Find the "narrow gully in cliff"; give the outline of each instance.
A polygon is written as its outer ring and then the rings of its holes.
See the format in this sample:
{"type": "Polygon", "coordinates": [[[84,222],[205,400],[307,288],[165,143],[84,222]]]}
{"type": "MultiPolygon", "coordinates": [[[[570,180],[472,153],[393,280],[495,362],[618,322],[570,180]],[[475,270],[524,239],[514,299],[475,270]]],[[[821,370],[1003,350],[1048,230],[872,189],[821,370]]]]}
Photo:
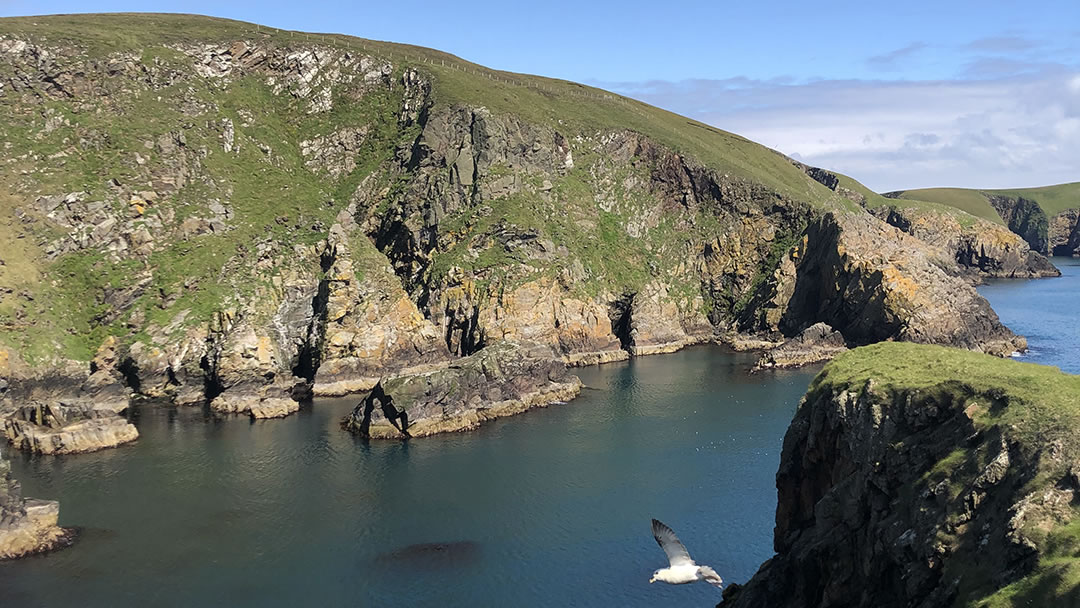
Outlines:
{"type": "Polygon", "coordinates": [[[632,330],[632,317],[633,301],[636,294],[632,293],[627,293],[609,303],[609,316],[611,323],[613,333],[618,339],[623,350],[630,352],[633,345],[632,330]]]}

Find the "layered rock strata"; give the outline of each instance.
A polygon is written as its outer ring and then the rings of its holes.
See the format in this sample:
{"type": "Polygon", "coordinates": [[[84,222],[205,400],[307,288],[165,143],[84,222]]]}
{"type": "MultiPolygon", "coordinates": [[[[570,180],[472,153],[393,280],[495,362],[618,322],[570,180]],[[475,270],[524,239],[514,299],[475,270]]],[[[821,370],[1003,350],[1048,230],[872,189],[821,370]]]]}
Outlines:
{"type": "Polygon", "coordinates": [[[61,454],[92,451],[112,447],[135,440],[139,436],[136,428],[121,414],[128,408],[130,391],[122,385],[114,366],[116,361],[115,341],[107,339],[88,369],[74,364],[44,372],[31,368],[8,350],[0,349],[0,428],[8,441],[18,449],[47,454],[61,454]]]}

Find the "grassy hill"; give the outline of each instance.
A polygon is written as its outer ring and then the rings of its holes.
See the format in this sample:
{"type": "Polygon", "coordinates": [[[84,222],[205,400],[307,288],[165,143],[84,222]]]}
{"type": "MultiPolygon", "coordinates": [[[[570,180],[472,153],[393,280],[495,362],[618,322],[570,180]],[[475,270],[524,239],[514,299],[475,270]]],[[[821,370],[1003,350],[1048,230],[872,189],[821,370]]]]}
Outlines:
{"type": "MultiPolygon", "coordinates": [[[[958,605],[988,607],[1074,605],[1080,593],[1080,529],[1075,503],[1049,506],[1055,491],[1071,498],[1074,491],[1067,480],[1073,479],[1067,455],[1080,451],[1075,429],[1080,428],[1080,376],[1067,374],[1054,367],[1011,361],[949,348],[898,343],[881,343],[848,352],[827,365],[810,388],[811,395],[826,385],[855,391],[870,390],[880,395],[915,395],[965,411],[977,433],[971,437],[993,437],[999,445],[1010,445],[1009,481],[991,489],[983,515],[1003,528],[1004,520],[994,518],[997,513],[1019,514],[1009,524],[1038,551],[1029,571],[1001,587],[1001,576],[992,570],[1001,564],[973,557],[996,533],[987,531],[989,524],[979,529],[983,544],[975,544],[972,533],[960,525],[940,526],[937,539],[954,549],[945,567],[945,580],[960,580],[958,605]],[[1059,457],[1046,458],[1046,445],[1051,449],[1059,457]]],[[[996,447],[969,440],[968,444],[951,452],[899,493],[905,499],[917,495],[925,487],[944,482],[950,518],[964,511],[963,502],[975,489],[996,447]]],[[[896,451],[901,454],[905,445],[897,442],[896,451]]]]}
{"type": "Polygon", "coordinates": [[[1049,217],[1068,209],[1080,208],[1080,182],[1035,188],[984,190],[958,188],[930,188],[900,191],[889,194],[903,200],[912,200],[933,202],[960,209],[973,215],[994,221],[1000,222],[1001,218],[989,202],[988,196],[1021,197],[1035,201],[1049,217]]]}
{"type": "Polygon", "coordinates": [[[719,170],[756,181],[796,199],[818,204],[834,203],[845,207],[847,203],[791,165],[783,156],[745,138],[623,96],[565,80],[493,70],[434,49],[340,35],[279,30],[250,23],[195,15],[159,14],[94,14],[0,19],[0,35],[12,35],[55,42],[69,41],[85,47],[89,55],[102,56],[127,49],[143,50],[196,42],[230,44],[239,39],[253,39],[261,44],[280,45],[318,44],[359,51],[421,67],[438,80],[434,90],[437,104],[481,104],[493,111],[511,113],[531,122],[556,125],[573,132],[622,128],[638,131],[719,170]]]}
{"type": "Polygon", "coordinates": [[[1055,215],[1067,209],[1073,209],[1080,208],[1080,182],[1069,183],[1035,188],[1013,189],[987,190],[985,194],[1012,197],[1021,197],[1033,200],[1049,215],[1055,215]]]}

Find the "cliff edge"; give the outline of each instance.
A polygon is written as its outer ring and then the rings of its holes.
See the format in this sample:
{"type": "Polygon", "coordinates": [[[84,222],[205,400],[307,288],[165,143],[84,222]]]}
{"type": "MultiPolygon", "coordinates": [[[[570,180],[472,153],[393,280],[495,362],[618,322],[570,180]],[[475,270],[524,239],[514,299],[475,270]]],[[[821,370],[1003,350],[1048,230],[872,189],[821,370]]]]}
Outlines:
{"type": "Polygon", "coordinates": [[[767,606],[795,608],[812,607],[1065,606],[1080,603],[1080,535],[1076,510],[1080,489],[1080,377],[1064,374],[1055,368],[1025,364],[945,347],[885,342],[844,353],[828,364],[813,382],[785,437],[777,479],[778,499],[774,545],[776,553],[747,584],[726,589],[721,607],[767,606]]]}

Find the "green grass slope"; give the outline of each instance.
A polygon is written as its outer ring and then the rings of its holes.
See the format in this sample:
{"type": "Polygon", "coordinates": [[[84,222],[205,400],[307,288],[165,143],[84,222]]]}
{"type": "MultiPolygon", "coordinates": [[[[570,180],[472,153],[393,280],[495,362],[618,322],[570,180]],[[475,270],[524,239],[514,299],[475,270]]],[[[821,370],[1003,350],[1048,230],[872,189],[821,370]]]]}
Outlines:
{"type": "Polygon", "coordinates": [[[848,207],[841,199],[794,167],[786,158],[757,143],[688,118],[613,93],[569,81],[489,69],[444,52],[416,46],[376,41],[337,34],[321,34],[280,30],[232,20],[192,15],[164,14],[93,14],[8,18],[0,19],[0,35],[13,35],[57,42],[68,41],[87,47],[90,54],[104,55],[127,49],[157,48],[176,43],[230,43],[244,38],[284,46],[314,43],[352,49],[422,67],[436,77],[436,103],[482,105],[493,111],[510,113],[537,124],[556,125],[569,132],[623,128],[638,131],[718,170],[761,183],[799,201],[848,207]]]}
{"type": "Polygon", "coordinates": [[[988,196],[1022,197],[1036,202],[1049,218],[1067,209],[1080,208],[1080,182],[1071,183],[1034,188],[986,190],[958,188],[929,188],[901,191],[894,193],[900,200],[923,201],[936,203],[956,208],[976,216],[1000,223],[1001,219],[988,200],[988,196]]]}
{"type": "Polygon", "coordinates": [[[1014,197],[1021,197],[1036,201],[1049,217],[1067,209],[1080,208],[1080,182],[1069,183],[1035,188],[1013,189],[987,190],[986,194],[1014,197]]]}
{"type": "Polygon", "coordinates": [[[972,215],[998,223],[1002,223],[1002,219],[995,209],[991,206],[986,196],[977,190],[957,188],[929,188],[916,190],[902,191],[896,200],[903,201],[929,202],[961,210],[972,215]]]}

